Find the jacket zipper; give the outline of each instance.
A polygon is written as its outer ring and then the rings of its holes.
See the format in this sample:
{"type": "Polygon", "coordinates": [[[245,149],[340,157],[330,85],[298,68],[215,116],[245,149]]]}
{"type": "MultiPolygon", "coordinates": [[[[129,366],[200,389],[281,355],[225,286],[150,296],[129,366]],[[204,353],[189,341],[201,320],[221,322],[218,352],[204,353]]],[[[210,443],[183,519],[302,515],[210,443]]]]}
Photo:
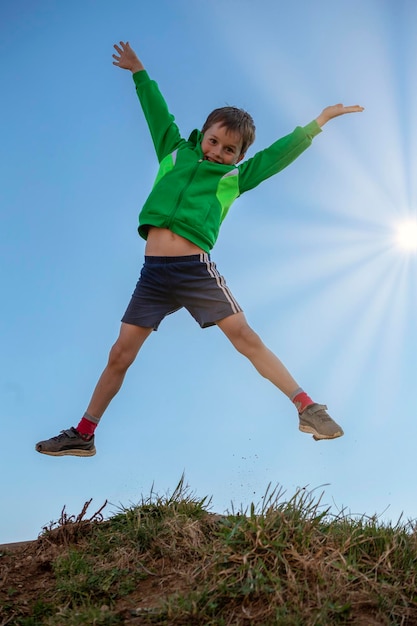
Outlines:
{"type": "Polygon", "coordinates": [[[167,228],[170,229],[174,220],[177,211],[181,204],[183,198],[186,192],[189,188],[193,181],[197,172],[199,166],[202,161],[201,158],[196,164],[189,177],[187,184],[183,188],[178,198],[174,208],[171,213],[167,228]]]}

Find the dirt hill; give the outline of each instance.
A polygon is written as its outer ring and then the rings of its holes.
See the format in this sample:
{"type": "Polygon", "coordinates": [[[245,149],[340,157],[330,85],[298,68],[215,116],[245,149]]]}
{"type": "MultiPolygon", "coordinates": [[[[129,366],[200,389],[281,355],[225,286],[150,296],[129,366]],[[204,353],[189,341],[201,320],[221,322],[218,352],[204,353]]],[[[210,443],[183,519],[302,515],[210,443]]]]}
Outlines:
{"type": "Polygon", "coordinates": [[[136,624],[243,626],[262,625],[301,626],[351,624],[362,626],[417,625],[417,541],[414,524],[390,526],[381,525],[373,518],[350,519],[332,516],[303,489],[289,500],[284,500],[282,491],[275,490],[265,496],[261,509],[222,516],[209,513],[207,498],[197,499],[181,481],[172,496],[160,497],[153,494],[139,505],[119,512],[108,519],[103,519],[103,507],[87,519],[88,502],[78,516],[68,516],[64,508],[58,522],[43,530],[37,541],[0,548],[0,626],[62,626],[136,624]]]}

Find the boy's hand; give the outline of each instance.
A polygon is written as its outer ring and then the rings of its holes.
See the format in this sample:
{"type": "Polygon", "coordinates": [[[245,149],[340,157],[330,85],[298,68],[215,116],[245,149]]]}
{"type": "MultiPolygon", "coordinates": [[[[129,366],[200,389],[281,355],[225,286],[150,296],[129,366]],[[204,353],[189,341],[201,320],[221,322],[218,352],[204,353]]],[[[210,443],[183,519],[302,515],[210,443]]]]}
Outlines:
{"type": "Polygon", "coordinates": [[[320,127],[321,127],[327,122],[335,117],[349,113],[360,112],[364,111],[364,107],[357,105],[349,106],[345,106],[342,104],[337,104],[330,106],[326,107],[322,112],[316,119],[316,120],[320,127]]]}
{"type": "Polygon", "coordinates": [[[113,64],[123,69],[129,70],[133,73],[140,71],[144,69],[142,62],[138,58],[136,54],[128,42],[124,42],[120,41],[119,45],[115,44],[114,47],[118,54],[119,55],[114,54],[112,55],[115,60],[113,64]]]}

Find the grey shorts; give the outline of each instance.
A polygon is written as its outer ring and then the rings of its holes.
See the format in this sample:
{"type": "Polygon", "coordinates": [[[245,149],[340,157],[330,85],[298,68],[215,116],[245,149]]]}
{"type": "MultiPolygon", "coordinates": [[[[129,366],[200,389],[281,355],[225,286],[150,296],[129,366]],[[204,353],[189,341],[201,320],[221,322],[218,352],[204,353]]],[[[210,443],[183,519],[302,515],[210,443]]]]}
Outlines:
{"type": "Polygon", "coordinates": [[[166,315],[173,313],[183,307],[187,309],[202,328],[212,326],[222,319],[242,310],[227,286],[224,278],[218,271],[207,252],[195,255],[176,257],[146,257],[140,276],[130,302],[123,317],[122,322],[156,330],[166,315]]]}

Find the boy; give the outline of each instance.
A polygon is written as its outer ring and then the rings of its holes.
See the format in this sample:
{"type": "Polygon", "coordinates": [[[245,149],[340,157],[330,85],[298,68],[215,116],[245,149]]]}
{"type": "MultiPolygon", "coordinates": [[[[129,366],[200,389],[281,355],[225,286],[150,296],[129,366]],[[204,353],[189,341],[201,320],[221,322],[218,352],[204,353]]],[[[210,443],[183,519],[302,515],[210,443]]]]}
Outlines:
{"type": "Polygon", "coordinates": [[[113,64],[132,73],[138,95],[154,144],[160,166],[153,188],[139,215],[139,233],[146,241],[144,265],[138,282],[122,321],[119,337],[111,349],[108,362],[97,384],[86,412],[77,426],[63,431],[57,436],[36,444],[36,451],[53,456],[91,456],[95,454],[94,432],[109,403],[119,390],[129,367],[133,362],[144,342],[165,316],[185,306],[202,328],[218,325],[238,351],[247,357],[262,376],[266,377],[293,402],[298,411],[300,431],[312,434],[315,439],[332,439],[343,435],[343,430],[326,412],[326,406],[315,403],[301,388],[281,362],[263,343],[259,337],[249,326],[241,309],[209,255],[218,235],[220,226],[232,202],[240,195],[287,166],[308,147],[327,121],[342,114],[362,111],[364,107],[336,105],[325,108],[318,118],[303,128],[298,127],[289,135],[279,140],[238,167],[255,138],[255,128],[250,114],[234,107],[224,107],[211,112],[201,131],[193,131],[188,141],[182,138],[156,83],[151,80],[129,43],[116,44],[113,64]]]}

